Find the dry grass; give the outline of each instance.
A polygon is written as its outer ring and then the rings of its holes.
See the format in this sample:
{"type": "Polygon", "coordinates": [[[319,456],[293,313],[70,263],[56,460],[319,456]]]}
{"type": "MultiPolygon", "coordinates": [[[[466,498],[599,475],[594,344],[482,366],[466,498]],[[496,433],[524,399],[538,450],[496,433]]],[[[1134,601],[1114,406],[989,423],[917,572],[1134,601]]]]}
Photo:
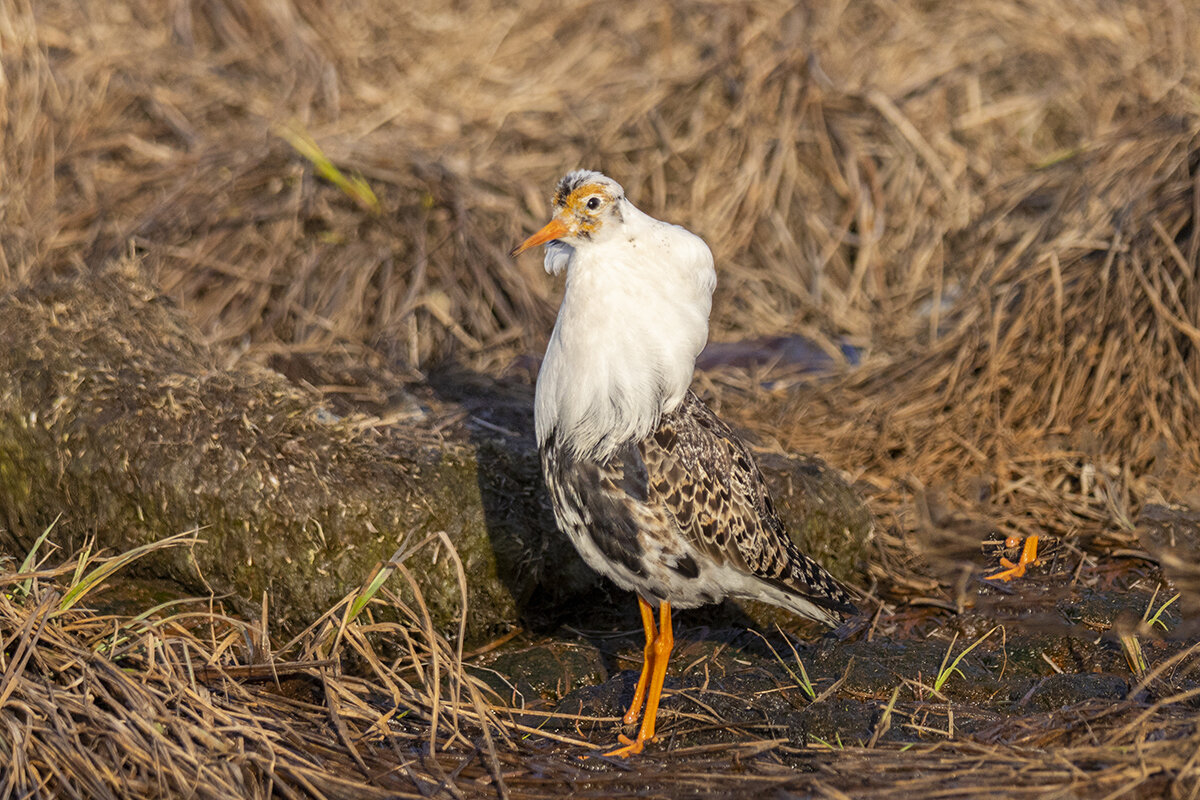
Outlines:
{"type": "Polygon", "coordinates": [[[944,483],[959,503],[982,481],[991,499],[1033,509],[1009,526],[1072,530],[1087,521],[1121,529],[1145,498],[1179,499],[1195,487],[1142,476],[1196,463],[1198,313],[1192,212],[1200,19],[1182,3],[867,3],[802,6],[764,0],[693,2],[667,10],[584,3],[571,6],[357,2],[51,3],[5,0],[0,33],[3,48],[0,285],[16,285],[137,249],[160,284],[235,358],[303,358],[329,392],[394,380],[450,358],[494,375],[541,348],[558,291],[531,257],[513,264],[504,251],[545,216],[548,188],[566,168],[587,164],[607,170],[648,210],[692,227],[712,243],[722,274],[712,331],[717,341],[798,330],[839,359],[843,342],[863,349],[865,364],[822,401],[795,392],[804,414],[769,432],[873,478],[882,494],[944,483]],[[380,215],[314,175],[313,160],[292,149],[279,132],[308,137],[343,174],[362,174],[381,202],[380,215]]]}
{"type": "Polygon", "coordinates": [[[204,3],[193,7],[131,2],[80,9],[77,4],[40,4],[37,13],[9,0],[6,103],[6,223],[22,235],[5,243],[5,281],[23,281],[77,259],[96,259],[134,244],[147,250],[165,288],[180,298],[218,339],[315,348],[336,341],[404,346],[394,355],[418,367],[450,352],[494,368],[543,337],[549,287],[532,257],[515,267],[503,255],[510,243],[545,214],[550,183],[568,167],[586,163],[609,170],[648,209],[688,224],[712,242],[723,270],[715,335],[723,338],[804,327],[869,346],[929,325],[918,311],[974,274],[976,265],[947,258],[945,238],[977,223],[996,187],[1037,164],[1073,153],[1158,107],[1190,110],[1197,26],[1181,9],[1070,3],[1045,8],[987,4],[931,9],[903,3],[806,10],[771,2],[692,3],[670,12],[586,3],[551,14],[534,2],[507,9],[474,2],[451,10],[437,4],[204,3]],[[305,163],[272,131],[293,119],[309,131],[335,163],[364,174],[385,202],[382,220],[365,219],[334,187],[314,183],[305,163]]]}
{"type": "MultiPolygon", "coordinates": [[[[1200,16],[1185,2],[793,3],[776,0],[691,0],[665,8],[606,3],[259,0],[0,1],[0,288],[6,289],[138,251],[157,282],[233,360],[301,359],[325,392],[350,394],[454,360],[493,377],[521,367],[549,333],[557,289],[532,256],[512,263],[506,250],[545,218],[551,182],[569,167],[594,166],[615,175],[645,210],[696,229],[713,245],[721,275],[712,338],[725,341],[783,332],[802,332],[840,362],[844,343],[862,351],[862,365],[817,383],[762,369],[706,376],[724,388],[779,387],[752,423],[765,440],[821,454],[860,477],[888,522],[875,575],[927,592],[937,585],[913,572],[913,533],[960,526],[1090,535],[1089,545],[1129,545],[1136,511],[1147,501],[1197,501],[1200,464],[1200,228],[1196,227],[1200,118],[1200,16]],[[381,207],[314,175],[321,154],[352,183],[361,173],[381,207]],[[302,156],[279,132],[314,143],[302,156]]],[[[270,647],[261,630],[208,610],[139,621],[57,609],[68,567],[7,576],[0,607],[2,746],[8,793],[149,797],[190,789],[206,795],[363,796],[390,791],[468,796],[519,784],[529,797],[579,784],[613,794],[621,778],[513,755],[521,729],[494,714],[461,668],[460,651],[431,634],[418,608],[408,624],[389,628],[333,615],[287,647],[270,647]],[[259,681],[266,664],[288,680],[259,681]],[[379,636],[404,655],[380,656],[379,636]],[[294,679],[303,699],[279,690],[294,679]]],[[[1022,737],[908,753],[849,750],[818,767],[830,779],[925,764],[924,777],[898,778],[871,796],[928,791],[965,757],[1006,766],[986,788],[1137,790],[1141,785],[1195,792],[1195,735],[1150,737],[1169,709],[1108,740],[1098,713],[1070,723],[1098,738],[1066,744],[1038,768],[1022,737]]],[[[836,797],[835,786],[758,763],[744,778],[836,797]]]]}
{"type": "Polygon", "coordinates": [[[102,614],[69,601],[86,575],[101,574],[97,589],[129,557],[94,557],[86,550],[61,567],[8,570],[0,578],[0,664],[4,676],[0,684],[0,762],[5,764],[0,796],[150,797],[381,796],[421,796],[422,779],[434,784],[437,752],[474,753],[487,773],[501,775],[497,744],[511,753],[512,722],[501,726],[479,683],[462,669],[461,637],[456,644],[435,633],[419,595],[416,609],[406,606],[382,584],[397,572],[415,588],[400,552],[381,574],[290,642],[276,646],[269,640],[268,607],[256,624],[225,616],[211,599],[170,602],[136,615],[102,614]],[[407,615],[401,624],[374,622],[369,608],[383,601],[407,615]]]}
{"type": "MultiPolygon", "coordinates": [[[[522,800],[567,796],[744,797],[747,790],[789,792],[821,797],[1014,796],[1049,793],[1064,796],[1190,796],[1200,784],[1193,702],[1200,690],[1173,688],[1196,670],[1196,646],[1161,662],[1129,694],[1136,699],[1147,686],[1159,701],[1089,702],[1050,713],[1006,719],[965,739],[958,737],[936,744],[809,744],[741,732],[744,741],[656,750],[639,760],[637,767],[584,757],[590,745],[572,736],[522,725],[486,699],[486,689],[465,668],[461,648],[431,633],[419,599],[412,609],[386,590],[387,582],[407,578],[401,553],[384,572],[291,642],[274,645],[262,624],[231,619],[206,600],[173,602],[134,616],[103,613],[62,601],[82,575],[113,565],[113,559],[80,554],[54,568],[43,564],[0,573],[0,797],[314,797],[318,798],[495,797],[522,800]],[[373,622],[371,603],[387,602],[408,616],[402,625],[373,622]]],[[[947,724],[941,701],[897,706],[894,725],[947,724]]],[[[683,714],[683,729],[724,729],[723,720],[702,711],[683,714]]],[[[562,717],[568,725],[609,728],[614,718],[562,717]]]]}
{"type": "Polygon", "coordinates": [[[1200,285],[1196,281],[1200,236],[1193,222],[1200,196],[1196,191],[1197,118],[1161,115],[1127,125],[1059,163],[1019,176],[995,192],[997,205],[951,245],[973,269],[939,320],[902,355],[847,374],[834,385],[790,392],[760,425],[766,434],[778,418],[807,418],[782,438],[784,447],[822,452],[857,468],[898,531],[960,528],[977,542],[986,527],[1012,533],[1084,534],[1089,545],[1136,547],[1135,521],[1144,503],[1195,502],[1200,496],[1195,478],[1200,459],[1200,285]]]}

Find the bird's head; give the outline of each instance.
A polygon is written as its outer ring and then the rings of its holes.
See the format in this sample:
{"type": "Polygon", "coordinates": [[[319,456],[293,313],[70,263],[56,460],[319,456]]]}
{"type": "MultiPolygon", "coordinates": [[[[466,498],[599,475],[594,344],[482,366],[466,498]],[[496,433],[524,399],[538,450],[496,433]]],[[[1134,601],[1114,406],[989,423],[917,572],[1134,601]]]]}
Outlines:
{"type": "Polygon", "coordinates": [[[573,246],[593,240],[607,225],[610,230],[623,221],[622,205],[625,199],[624,190],[617,182],[598,172],[586,170],[575,170],[559,180],[553,199],[554,213],[551,221],[511,251],[511,255],[515,256],[535,246],[558,240],[573,246]]]}

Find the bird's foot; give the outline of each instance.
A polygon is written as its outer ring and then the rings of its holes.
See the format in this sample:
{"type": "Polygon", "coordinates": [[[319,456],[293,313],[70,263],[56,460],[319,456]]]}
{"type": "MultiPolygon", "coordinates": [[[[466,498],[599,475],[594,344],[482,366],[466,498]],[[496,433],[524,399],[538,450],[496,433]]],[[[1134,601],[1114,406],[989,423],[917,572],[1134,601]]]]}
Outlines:
{"type": "Polygon", "coordinates": [[[624,745],[604,754],[610,757],[619,757],[623,758],[641,753],[643,749],[645,740],[641,738],[634,740],[623,734],[618,734],[618,740],[624,745]]]}
{"type": "Polygon", "coordinates": [[[1006,569],[993,575],[987,576],[986,580],[1000,580],[1007,581],[1024,576],[1026,567],[1037,562],[1038,558],[1038,536],[1030,535],[1025,540],[1019,560],[1015,563],[1006,558],[1000,558],[1001,563],[1006,569]]]}

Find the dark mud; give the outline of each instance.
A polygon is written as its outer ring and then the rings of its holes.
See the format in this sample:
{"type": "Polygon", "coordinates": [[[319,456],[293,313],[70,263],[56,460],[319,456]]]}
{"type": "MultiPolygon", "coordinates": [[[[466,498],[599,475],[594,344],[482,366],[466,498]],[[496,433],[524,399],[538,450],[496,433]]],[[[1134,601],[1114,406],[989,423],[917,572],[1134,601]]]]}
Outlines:
{"type": "MultiPolygon", "coordinates": [[[[1145,622],[1173,595],[1155,565],[1141,558],[1084,559],[1064,554],[1030,569],[1026,576],[1007,584],[983,580],[984,557],[963,594],[963,613],[934,608],[886,609],[860,619],[840,636],[806,625],[760,633],[738,624],[738,610],[725,606],[676,614],[676,643],[659,716],[659,739],[632,761],[600,758],[583,748],[555,750],[556,756],[584,757],[597,776],[644,774],[646,796],[740,796],[760,779],[784,796],[869,796],[889,796],[895,764],[874,774],[842,775],[829,792],[817,791],[825,783],[797,776],[843,768],[846,754],[873,752],[909,765],[904,780],[937,774],[928,761],[930,753],[976,747],[977,766],[1004,755],[1014,743],[1038,742],[1037,747],[1104,742],[1112,725],[1149,712],[1159,700],[1200,688],[1200,672],[1187,663],[1146,680],[1146,671],[1184,653],[1193,643],[1177,602],[1169,604],[1152,627],[1145,622]],[[662,769],[684,772],[741,769],[746,781],[691,785],[660,774],[662,769]],[[815,698],[800,685],[806,673],[815,698]]],[[[474,662],[475,668],[521,715],[522,723],[605,747],[621,732],[636,733],[618,722],[630,701],[641,663],[641,631],[634,613],[621,616],[600,606],[547,635],[522,636],[474,662]]],[[[1073,776],[1000,779],[1005,769],[971,776],[967,757],[957,784],[951,775],[941,789],[952,795],[1028,793],[1034,786],[1090,796],[1114,764],[1097,755],[1091,775],[1085,765],[1073,776]]],[[[1159,736],[1194,737],[1194,697],[1168,709],[1159,736]]],[[[1168,776],[1142,785],[1132,796],[1157,796],[1168,776]]]]}

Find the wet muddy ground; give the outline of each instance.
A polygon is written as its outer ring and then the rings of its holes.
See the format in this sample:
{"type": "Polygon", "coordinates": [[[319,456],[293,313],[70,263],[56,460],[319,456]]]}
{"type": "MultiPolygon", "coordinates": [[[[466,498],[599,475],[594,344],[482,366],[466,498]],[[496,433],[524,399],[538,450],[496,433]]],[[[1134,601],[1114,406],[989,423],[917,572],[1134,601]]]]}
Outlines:
{"type": "MultiPolygon", "coordinates": [[[[1115,764],[1096,754],[1090,767],[1055,748],[1097,747],[1115,754],[1129,749],[1113,745],[1112,732],[1158,715],[1153,736],[1194,743],[1193,698],[1160,703],[1200,687],[1200,672],[1183,655],[1196,638],[1186,628],[1176,601],[1147,623],[1172,596],[1154,564],[1138,558],[1077,559],[1051,558],[1011,584],[983,581],[979,569],[962,591],[962,613],[929,606],[867,614],[834,635],[809,626],[760,634],[739,624],[739,612],[728,606],[676,614],[676,642],[659,717],[659,737],[638,760],[607,759],[580,746],[546,745],[550,774],[573,763],[596,777],[593,796],[632,791],[629,781],[642,774],[645,796],[756,796],[759,789],[771,796],[889,796],[907,780],[923,793],[938,781],[946,796],[971,796],[975,791],[1026,796],[1035,789],[1081,796],[1101,796],[1118,785],[1115,764]],[[705,773],[722,776],[715,782],[688,782],[705,773]],[[1145,676],[1176,656],[1173,669],[1145,676]],[[808,676],[815,699],[800,684],[808,676]],[[1062,774],[1045,773],[1053,761],[1062,774]]],[[[627,616],[604,603],[543,634],[523,634],[471,663],[514,709],[523,724],[603,747],[614,743],[641,665],[641,630],[629,599],[627,616]]],[[[1131,796],[1160,796],[1170,775],[1152,770],[1136,786],[1126,781],[1131,796]]],[[[583,775],[558,773],[558,780],[582,792],[583,775]]]]}

